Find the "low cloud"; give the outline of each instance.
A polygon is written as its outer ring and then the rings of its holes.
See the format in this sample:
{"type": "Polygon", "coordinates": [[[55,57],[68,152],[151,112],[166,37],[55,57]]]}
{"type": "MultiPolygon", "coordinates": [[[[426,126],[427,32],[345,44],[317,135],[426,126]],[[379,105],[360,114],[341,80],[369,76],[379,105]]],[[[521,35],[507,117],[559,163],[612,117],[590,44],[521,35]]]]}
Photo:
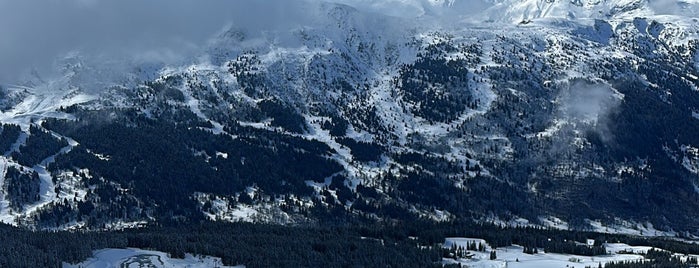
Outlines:
{"type": "Polygon", "coordinates": [[[389,16],[409,19],[419,25],[434,25],[445,28],[452,27],[463,21],[481,21],[492,6],[507,4],[500,0],[214,0],[201,1],[181,0],[44,0],[29,1],[0,0],[0,82],[11,83],[22,83],[33,70],[45,79],[59,74],[63,64],[61,59],[67,55],[78,55],[83,59],[97,65],[104,65],[118,70],[143,63],[164,65],[191,62],[204,52],[211,39],[228,27],[243,29],[249,34],[261,34],[266,31],[288,29],[301,26],[313,26],[327,14],[317,14],[318,6],[327,3],[336,3],[351,6],[371,17],[389,16]]]}
{"type": "Polygon", "coordinates": [[[594,124],[602,117],[606,115],[610,109],[616,106],[617,100],[611,87],[608,85],[600,83],[594,83],[587,81],[580,80],[571,82],[567,90],[564,91],[561,97],[563,114],[567,118],[575,121],[586,122],[594,124]]]}
{"type": "Polygon", "coordinates": [[[148,61],[175,62],[194,57],[208,41],[226,25],[236,24],[241,27],[255,29],[272,28],[303,20],[303,5],[307,1],[268,0],[264,1],[246,0],[227,1],[221,0],[202,1],[168,0],[141,1],[137,0],[102,1],[92,0],[59,0],[25,1],[0,0],[0,81],[11,83],[20,82],[32,68],[42,75],[49,75],[56,70],[56,60],[76,52],[84,58],[102,61],[148,61]]]}
{"type": "Polygon", "coordinates": [[[682,12],[682,6],[681,6],[679,1],[675,0],[651,0],[653,1],[648,1],[648,4],[653,11],[659,14],[674,14],[682,12]]]}
{"type": "Polygon", "coordinates": [[[699,12],[699,3],[693,0],[648,0],[648,5],[655,13],[663,15],[679,15],[692,17],[696,17],[697,12],[699,12]]]}
{"type": "Polygon", "coordinates": [[[490,0],[331,0],[331,2],[346,4],[362,10],[378,13],[390,16],[406,18],[415,18],[419,17],[434,21],[445,23],[457,21],[469,21],[475,17],[481,18],[479,15],[487,9],[493,7],[494,3],[490,0]]]}
{"type": "Polygon", "coordinates": [[[603,140],[609,141],[611,138],[608,125],[609,121],[609,115],[620,105],[623,95],[604,82],[590,81],[581,79],[571,80],[562,91],[558,99],[560,106],[561,118],[570,123],[574,124],[576,129],[584,131],[593,131],[600,135],[603,140]]]}

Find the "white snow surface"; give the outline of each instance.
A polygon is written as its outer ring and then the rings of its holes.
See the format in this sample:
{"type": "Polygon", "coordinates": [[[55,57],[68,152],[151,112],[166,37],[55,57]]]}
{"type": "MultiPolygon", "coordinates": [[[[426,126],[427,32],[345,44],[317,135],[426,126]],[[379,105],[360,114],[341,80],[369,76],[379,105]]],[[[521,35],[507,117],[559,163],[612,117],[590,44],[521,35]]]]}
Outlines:
{"type": "Polygon", "coordinates": [[[9,110],[0,112],[0,122],[20,125],[24,131],[28,130],[30,123],[34,120],[50,117],[55,118],[72,119],[71,115],[58,111],[60,107],[67,107],[76,104],[84,103],[98,98],[92,95],[86,94],[78,89],[68,85],[67,78],[64,78],[41,85],[34,88],[15,85],[0,85],[4,87],[9,91],[22,91],[28,94],[21,102],[9,110]]]}
{"type": "Polygon", "coordinates": [[[205,268],[212,267],[246,267],[242,265],[234,266],[223,266],[220,258],[205,256],[194,256],[190,254],[186,254],[184,259],[171,258],[167,253],[157,251],[145,250],[134,248],[128,248],[126,249],[105,249],[94,251],[93,257],[88,259],[83,262],[76,264],[63,263],[63,268],[127,268],[150,267],[156,268],[175,267],[205,268]]]}
{"type": "Polygon", "coordinates": [[[540,253],[531,255],[523,253],[523,247],[519,246],[511,246],[509,247],[496,249],[497,260],[489,260],[489,251],[485,252],[473,252],[475,256],[471,259],[462,259],[456,260],[444,258],[443,263],[447,264],[454,263],[460,263],[468,267],[487,268],[493,267],[524,268],[541,268],[576,267],[584,267],[586,266],[597,267],[600,263],[605,264],[611,262],[638,260],[643,259],[642,255],[628,254],[623,254],[591,257],[566,254],[544,253],[540,253]]]}
{"type": "MultiPolygon", "coordinates": [[[[539,268],[568,267],[583,267],[587,266],[596,267],[600,264],[604,265],[610,262],[637,260],[644,259],[640,254],[646,252],[651,247],[644,247],[630,246],[626,244],[617,243],[615,244],[604,244],[610,255],[598,256],[582,256],[567,254],[544,253],[543,249],[539,249],[540,253],[534,254],[527,254],[523,253],[523,247],[517,245],[501,248],[493,249],[488,245],[485,252],[467,251],[474,256],[470,259],[462,259],[444,258],[442,263],[447,264],[459,263],[468,267],[488,268],[493,267],[539,268]],[[491,250],[496,251],[497,259],[493,260],[489,259],[491,250]],[[616,254],[621,251],[629,252],[633,252],[636,254],[616,254]]],[[[443,248],[449,248],[453,245],[459,246],[465,248],[468,243],[474,242],[477,244],[480,242],[485,244],[485,240],[473,238],[463,238],[454,237],[446,239],[443,248]]]]}
{"type": "Polygon", "coordinates": [[[682,165],[689,171],[695,174],[699,175],[699,148],[694,147],[690,145],[682,145],[680,148],[684,155],[682,159],[682,165]]]}
{"type": "MultiPolygon", "coordinates": [[[[570,267],[598,267],[598,265],[606,266],[609,262],[612,262],[644,260],[642,255],[652,248],[647,246],[632,246],[622,243],[605,243],[604,246],[608,255],[592,256],[584,256],[568,254],[544,253],[543,249],[539,248],[537,254],[524,254],[522,246],[515,245],[507,247],[494,249],[486,245],[486,252],[472,251],[468,251],[472,258],[461,258],[457,259],[451,258],[443,258],[442,264],[460,264],[469,267],[487,268],[494,267],[539,268],[570,267]],[[489,260],[491,250],[495,251],[497,256],[495,260],[489,260]]],[[[454,245],[465,249],[468,243],[485,243],[483,239],[451,237],[453,238],[446,238],[443,248],[450,248],[454,245]]],[[[674,256],[685,256],[681,254],[673,253],[674,256]]],[[[694,255],[688,255],[691,257],[697,257],[694,255]]]]}
{"type": "Polygon", "coordinates": [[[669,16],[690,16],[699,10],[699,1],[693,0],[581,0],[572,1],[568,0],[493,0],[494,5],[487,10],[487,19],[494,21],[517,23],[526,23],[533,20],[542,19],[564,19],[568,20],[583,19],[628,20],[638,17],[669,16]]]}
{"type": "Polygon", "coordinates": [[[668,237],[673,237],[677,234],[672,231],[663,231],[655,229],[651,223],[641,223],[625,221],[620,219],[616,219],[617,224],[607,225],[602,224],[600,221],[586,220],[587,223],[592,227],[595,232],[606,233],[621,234],[625,234],[638,236],[655,237],[661,236],[668,237]]]}

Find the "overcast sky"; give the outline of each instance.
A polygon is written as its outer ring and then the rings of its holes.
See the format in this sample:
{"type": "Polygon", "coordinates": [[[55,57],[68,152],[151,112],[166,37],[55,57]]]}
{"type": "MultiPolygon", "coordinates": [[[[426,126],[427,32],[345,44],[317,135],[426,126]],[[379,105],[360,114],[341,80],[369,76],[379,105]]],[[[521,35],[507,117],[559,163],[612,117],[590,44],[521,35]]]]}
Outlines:
{"type": "MultiPolygon", "coordinates": [[[[197,54],[208,41],[227,26],[234,25],[248,30],[271,29],[311,23],[313,16],[311,6],[324,0],[0,0],[0,82],[15,82],[32,67],[42,74],[50,74],[57,59],[73,51],[79,51],[80,55],[101,61],[117,60],[128,61],[154,61],[169,62],[186,59],[197,54]]],[[[475,14],[491,6],[495,0],[456,0],[456,8],[444,9],[434,9],[428,3],[451,0],[326,0],[350,5],[360,9],[392,16],[407,17],[434,15],[439,18],[468,17],[468,13],[475,14]]],[[[652,0],[654,7],[669,12],[676,8],[677,0],[652,0]]]]}
{"type": "Polygon", "coordinates": [[[196,1],[184,0],[46,0],[39,1],[12,0],[0,0],[0,81],[12,81],[29,68],[35,68],[43,73],[52,69],[56,58],[73,51],[80,51],[82,55],[98,58],[111,59],[132,59],[145,58],[167,60],[196,52],[212,37],[227,25],[236,24],[246,27],[272,27],[302,18],[302,11],[298,7],[301,1],[285,0],[237,0],[233,1],[219,0],[196,1]]]}
{"type": "MultiPolygon", "coordinates": [[[[227,25],[235,25],[247,29],[268,29],[278,27],[289,27],[296,23],[307,22],[312,17],[310,5],[314,5],[324,0],[35,0],[0,0],[0,81],[13,81],[28,69],[35,68],[42,74],[52,70],[55,59],[73,51],[80,51],[81,55],[93,58],[130,60],[139,59],[168,61],[195,53],[227,25]]],[[[359,9],[386,14],[390,16],[409,17],[420,16],[431,11],[428,2],[435,0],[325,0],[350,5],[359,9]]],[[[460,0],[456,3],[467,4],[472,10],[487,0],[460,0]]]]}

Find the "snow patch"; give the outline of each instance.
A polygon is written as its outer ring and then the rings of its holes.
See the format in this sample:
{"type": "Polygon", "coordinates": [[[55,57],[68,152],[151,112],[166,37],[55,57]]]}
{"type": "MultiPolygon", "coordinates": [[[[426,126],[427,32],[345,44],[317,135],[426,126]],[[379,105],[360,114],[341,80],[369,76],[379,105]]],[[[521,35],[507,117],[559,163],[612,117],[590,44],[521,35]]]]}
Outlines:
{"type": "Polygon", "coordinates": [[[72,115],[60,111],[60,107],[67,107],[76,104],[85,103],[97,99],[95,96],[85,94],[75,88],[61,89],[67,87],[67,81],[57,80],[35,88],[16,86],[8,87],[8,90],[17,90],[26,91],[28,94],[21,102],[9,110],[0,112],[0,122],[15,124],[21,126],[24,131],[28,131],[30,125],[36,120],[45,118],[74,119],[72,115]]]}
{"type": "Polygon", "coordinates": [[[616,224],[607,225],[603,224],[600,220],[584,220],[592,227],[592,231],[601,233],[622,234],[651,237],[673,237],[677,234],[672,231],[663,231],[655,229],[651,223],[641,223],[631,222],[619,219],[615,219],[616,224]]]}
{"type": "MultiPolygon", "coordinates": [[[[592,256],[583,256],[567,254],[545,253],[541,248],[537,254],[529,254],[523,253],[524,247],[516,245],[502,248],[493,249],[488,246],[486,252],[474,251],[468,251],[470,258],[443,258],[442,264],[460,264],[469,267],[485,268],[498,267],[532,268],[585,267],[596,267],[601,264],[604,265],[611,262],[643,260],[644,257],[637,254],[616,254],[626,249],[634,252],[641,253],[649,250],[645,247],[634,247],[624,244],[606,244],[608,250],[612,255],[592,256]],[[495,250],[497,257],[495,260],[490,260],[490,252],[495,250]]],[[[477,244],[480,242],[485,243],[483,239],[469,238],[457,238],[454,237],[445,239],[444,248],[451,248],[452,245],[466,249],[467,243],[475,242],[477,244]]]]}
{"type": "MultiPolygon", "coordinates": [[[[94,251],[92,257],[80,263],[74,264],[63,263],[63,268],[91,268],[114,267],[151,267],[155,268],[178,267],[204,268],[213,267],[232,267],[230,266],[224,266],[220,258],[207,256],[194,256],[190,254],[186,254],[184,259],[171,258],[169,254],[163,252],[139,249],[137,248],[128,248],[126,249],[105,249],[94,251]]],[[[241,268],[246,266],[232,266],[241,268]]]]}
{"type": "Polygon", "coordinates": [[[545,227],[548,227],[556,229],[565,230],[569,230],[569,226],[568,223],[556,217],[552,216],[547,216],[549,217],[540,217],[539,219],[545,227]]]}
{"type": "Polygon", "coordinates": [[[202,213],[209,219],[213,221],[269,223],[286,224],[306,220],[296,215],[288,213],[280,209],[281,206],[293,204],[286,204],[286,199],[300,207],[309,208],[313,206],[312,200],[300,199],[293,195],[275,199],[258,192],[253,187],[248,187],[248,191],[240,193],[236,196],[222,196],[206,193],[196,193],[192,196],[198,203],[202,213]],[[252,204],[242,203],[238,202],[240,195],[246,195],[255,200],[252,204]]]}
{"type": "Polygon", "coordinates": [[[88,178],[88,179],[92,177],[87,169],[82,169],[77,172],[71,171],[63,171],[56,175],[57,186],[60,190],[57,195],[57,199],[61,200],[65,199],[71,201],[83,201],[86,199],[87,193],[89,189],[85,187],[84,183],[83,178],[88,178]]]}
{"type": "Polygon", "coordinates": [[[220,152],[216,152],[216,156],[219,157],[223,158],[224,159],[228,159],[228,153],[220,152]]]}
{"type": "Polygon", "coordinates": [[[142,228],[147,226],[149,222],[145,221],[114,221],[116,222],[106,223],[103,229],[105,231],[121,230],[130,229],[142,228]]]}
{"type": "Polygon", "coordinates": [[[683,167],[694,174],[699,175],[699,148],[694,147],[690,145],[682,145],[680,148],[683,154],[682,163],[683,167]]]}

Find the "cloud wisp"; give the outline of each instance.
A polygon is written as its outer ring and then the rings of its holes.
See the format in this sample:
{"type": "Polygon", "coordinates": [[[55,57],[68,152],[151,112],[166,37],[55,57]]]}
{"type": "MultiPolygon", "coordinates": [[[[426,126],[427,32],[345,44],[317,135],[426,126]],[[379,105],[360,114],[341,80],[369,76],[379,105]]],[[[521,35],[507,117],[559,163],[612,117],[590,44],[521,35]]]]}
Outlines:
{"type": "Polygon", "coordinates": [[[22,1],[0,0],[0,81],[11,83],[20,81],[32,68],[45,76],[56,69],[56,60],[78,51],[83,57],[103,61],[148,61],[175,62],[195,56],[208,41],[226,25],[237,24],[241,27],[262,29],[286,25],[290,22],[303,20],[302,1],[271,0],[263,1],[244,0],[228,1],[219,0],[205,1],[165,0],[140,1],[136,0],[103,1],[87,0],[66,0],[22,1]]]}
{"type": "Polygon", "coordinates": [[[560,115],[562,119],[574,125],[578,130],[591,131],[596,132],[603,141],[612,141],[612,136],[609,130],[609,117],[619,106],[624,96],[606,83],[597,81],[590,81],[582,79],[575,79],[568,82],[569,83],[562,91],[558,99],[560,103],[560,115]]]}

